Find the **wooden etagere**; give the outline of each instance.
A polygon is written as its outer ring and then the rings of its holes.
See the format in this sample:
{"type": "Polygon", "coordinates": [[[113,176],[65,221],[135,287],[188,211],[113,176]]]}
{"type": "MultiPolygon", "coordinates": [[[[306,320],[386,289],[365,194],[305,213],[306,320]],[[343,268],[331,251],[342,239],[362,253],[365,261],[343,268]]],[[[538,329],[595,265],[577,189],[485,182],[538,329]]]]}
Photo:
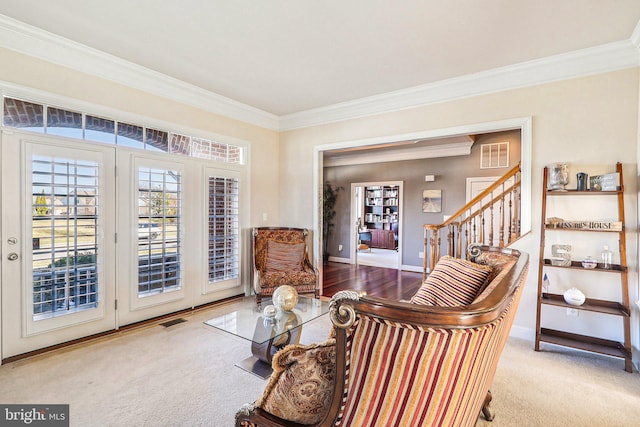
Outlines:
{"type": "Polygon", "coordinates": [[[578,349],[624,359],[626,372],[633,372],[630,331],[630,315],[625,230],[622,167],[621,163],[616,163],[616,170],[620,178],[620,186],[617,190],[609,191],[579,191],[575,190],[557,191],[548,190],[547,180],[548,172],[546,167],[543,173],[540,254],[539,260],[535,350],[539,351],[541,342],[578,349]],[[546,231],[552,229],[558,232],[581,233],[589,232],[602,233],[617,233],[619,242],[620,264],[613,264],[608,268],[604,268],[600,262],[594,269],[584,269],[579,261],[573,261],[567,266],[552,265],[550,259],[545,259],[545,237],[546,231]],[[547,197],[568,197],[567,202],[573,197],[587,197],[602,194],[616,199],[618,220],[622,223],[622,230],[597,230],[562,228],[555,228],[547,223],[547,197]],[[613,301],[587,298],[584,304],[577,306],[566,304],[563,295],[550,293],[543,293],[543,278],[545,269],[556,269],[579,270],[586,272],[609,273],[620,275],[621,301],[613,301]],[[542,308],[545,305],[591,312],[608,316],[619,316],[622,320],[624,341],[620,342],[599,337],[576,334],[561,330],[542,327],[542,308]]]}
{"type": "Polygon", "coordinates": [[[371,236],[371,240],[366,242],[371,248],[392,249],[397,249],[397,235],[399,216],[399,190],[398,186],[379,185],[365,187],[364,208],[364,225],[371,236]]]}

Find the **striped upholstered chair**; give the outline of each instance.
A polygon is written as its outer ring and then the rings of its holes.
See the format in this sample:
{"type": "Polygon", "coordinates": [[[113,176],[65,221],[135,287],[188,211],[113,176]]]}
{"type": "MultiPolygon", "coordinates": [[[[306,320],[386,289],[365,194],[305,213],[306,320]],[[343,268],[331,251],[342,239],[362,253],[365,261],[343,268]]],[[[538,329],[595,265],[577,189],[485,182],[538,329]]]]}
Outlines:
{"type": "Polygon", "coordinates": [[[289,285],[295,288],[298,294],[314,294],[315,298],[319,296],[318,279],[319,275],[317,269],[311,264],[308,253],[308,229],[284,227],[259,227],[253,229],[253,285],[257,304],[261,303],[263,297],[271,296],[276,288],[282,285],[289,285]]]}
{"type": "Polygon", "coordinates": [[[332,298],[330,314],[334,327],[327,342],[311,345],[286,347],[274,357],[274,372],[262,396],[255,403],[241,408],[236,417],[238,426],[314,425],[321,426],[474,426],[481,412],[488,420],[494,419],[489,408],[491,383],[514,318],[528,269],[528,255],[518,251],[482,246],[474,251],[473,263],[455,259],[441,259],[443,266],[435,268],[411,302],[392,301],[363,295],[353,291],[341,291],[332,298]],[[451,285],[455,285],[454,297],[442,291],[451,285]]]}

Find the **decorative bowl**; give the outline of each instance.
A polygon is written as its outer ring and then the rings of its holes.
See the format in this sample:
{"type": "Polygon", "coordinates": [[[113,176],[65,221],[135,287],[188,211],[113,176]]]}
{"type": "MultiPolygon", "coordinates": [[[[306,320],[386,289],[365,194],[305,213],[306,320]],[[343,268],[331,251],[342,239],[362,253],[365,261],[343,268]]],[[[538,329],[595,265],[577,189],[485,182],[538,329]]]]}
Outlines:
{"type": "Polygon", "coordinates": [[[576,306],[580,306],[584,303],[586,299],[585,295],[581,291],[574,287],[573,287],[568,290],[564,292],[563,296],[566,303],[570,305],[576,306]]]}
{"type": "Polygon", "coordinates": [[[586,269],[592,269],[596,268],[597,264],[597,261],[594,259],[590,257],[588,257],[583,260],[582,261],[582,267],[586,269]]]}

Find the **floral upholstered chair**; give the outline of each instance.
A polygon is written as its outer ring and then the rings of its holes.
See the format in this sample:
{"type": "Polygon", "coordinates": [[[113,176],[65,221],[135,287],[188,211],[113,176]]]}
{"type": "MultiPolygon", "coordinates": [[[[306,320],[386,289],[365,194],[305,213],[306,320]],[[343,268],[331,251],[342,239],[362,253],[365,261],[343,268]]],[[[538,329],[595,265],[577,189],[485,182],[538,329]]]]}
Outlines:
{"type": "Polygon", "coordinates": [[[340,426],[351,427],[398,426],[474,426],[482,413],[487,420],[494,419],[489,407],[491,399],[490,387],[516,312],[529,266],[528,255],[515,250],[484,246],[470,249],[472,260],[442,257],[411,301],[395,301],[367,296],[354,291],[341,291],[332,297],[330,312],[333,328],[327,342],[306,346],[289,346],[277,353],[273,361],[274,371],[262,396],[252,404],[246,405],[236,414],[236,425],[244,427],[269,426],[340,426]]]}
{"type": "Polygon", "coordinates": [[[263,297],[272,295],[275,289],[282,285],[288,285],[294,287],[299,294],[313,294],[317,298],[319,294],[318,270],[310,263],[308,252],[308,230],[301,228],[269,227],[253,228],[253,286],[256,297],[256,303],[260,304],[263,297]]]}

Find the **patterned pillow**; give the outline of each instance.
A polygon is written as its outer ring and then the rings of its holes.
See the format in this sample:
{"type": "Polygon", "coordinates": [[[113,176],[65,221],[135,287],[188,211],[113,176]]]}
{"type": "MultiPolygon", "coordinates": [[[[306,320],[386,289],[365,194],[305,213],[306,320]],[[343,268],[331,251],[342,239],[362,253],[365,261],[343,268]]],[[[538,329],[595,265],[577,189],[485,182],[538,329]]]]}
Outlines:
{"type": "Polygon", "coordinates": [[[438,262],[421,287],[411,299],[412,303],[417,304],[450,307],[470,305],[486,283],[492,271],[491,267],[478,264],[462,259],[444,256],[438,262]]]}
{"type": "Polygon", "coordinates": [[[306,248],[305,242],[284,242],[272,240],[268,240],[267,244],[266,265],[266,271],[301,271],[306,248]]]}
{"type": "Polygon", "coordinates": [[[274,355],[272,364],[274,371],[261,397],[256,401],[255,405],[276,416],[283,419],[303,424],[314,424],[323,419],[330,405],[333,394],[335,374],[335,339],[331,338],[323,343],[308,345],[289,345],[274,355]]]}

